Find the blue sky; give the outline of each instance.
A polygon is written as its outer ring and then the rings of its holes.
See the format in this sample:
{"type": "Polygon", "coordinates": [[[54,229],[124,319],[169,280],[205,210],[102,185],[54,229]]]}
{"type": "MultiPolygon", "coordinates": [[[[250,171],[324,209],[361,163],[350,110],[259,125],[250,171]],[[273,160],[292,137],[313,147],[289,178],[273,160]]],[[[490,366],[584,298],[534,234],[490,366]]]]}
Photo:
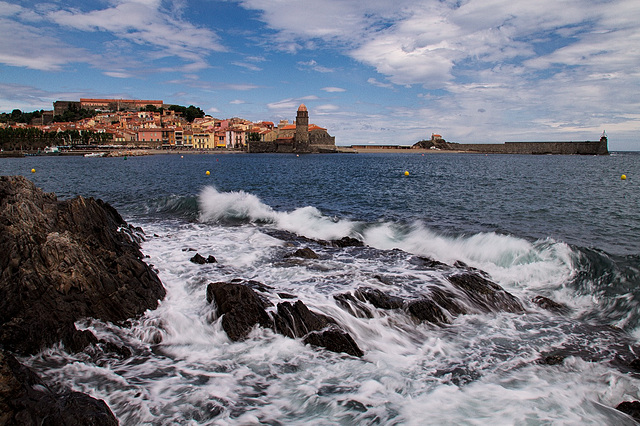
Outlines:
{"type": "Polygon", "coordinates": [[[77,100],[82,97],[153,99],[181,105],[196,105],[217,118],[242,117],[253,121],[294,119],[297,106],[303,102],[309,109],[311,122],[327,128],[339,145],[364,144],[410,144],[439,132],[446,140],[464,143],[546,140],[597,140],[603,129],[608,132],[611,150],[640,150],[640,3],[636,0],[535,0],[237,0],[0,0],[0,111],[51,109],[54,100],[77,100]]]}

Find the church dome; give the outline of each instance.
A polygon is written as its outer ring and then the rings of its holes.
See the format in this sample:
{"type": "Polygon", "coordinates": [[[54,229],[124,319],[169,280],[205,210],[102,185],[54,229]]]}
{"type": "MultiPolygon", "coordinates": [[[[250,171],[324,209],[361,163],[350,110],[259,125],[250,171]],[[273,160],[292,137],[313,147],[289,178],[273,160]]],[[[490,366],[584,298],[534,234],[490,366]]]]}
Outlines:
{"type": "Polygon", "coordinates": [[[298,111],[307,111],[307,107],[303,104],[301,104],[298,109],[298,111]]]}

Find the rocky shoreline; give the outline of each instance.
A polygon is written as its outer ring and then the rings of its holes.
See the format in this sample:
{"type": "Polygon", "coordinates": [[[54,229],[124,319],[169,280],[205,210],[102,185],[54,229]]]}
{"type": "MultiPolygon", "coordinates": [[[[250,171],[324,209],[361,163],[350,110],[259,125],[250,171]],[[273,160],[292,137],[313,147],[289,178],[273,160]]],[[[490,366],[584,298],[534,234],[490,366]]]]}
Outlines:
{"type": "Polygon", "coordinates": [[[56,419],[53,424],[116,424],[115,418],[104,402],[95,400],[87,395],[72,393],[55,394],[40,382],[35,374],[17,362],[13,355],[32,355],[60,341],[70,353],[82,351],[86,346],[99,344],[98,340],[89,330],[76,330],[75,321],[89,316],[116,323],[141,315],[148,309],[155,309],[166,292],[155,272],[144,261],[139,247],[142,231],[127,224],[115,209],[100,200],[79,197],[59,202],[55,195],[44,193],[24,177],[4,177],[0,179],[0,295],[0,413],[0,424],[39,424],[44,420],[56,419]],[[74,423],[63,420],[68,417],[88,420],[74,423]]]}
{"type": "MultiPolygon", "coordinates": [[[[0,185],[0,424],[115,425],[118,421],[105,402],[85,394],[65,389],[64,384],[44,383],[33,370],[20,363],[20,358],[31,356],[53,345],[62,344],[68,352],[100,353],[112,358],[124,359],[130,357],[133,349],[98,339],[90,330],[77,330],[75,322],[90,317],[121,325],[156,308],[165,295],[165,289],[153,268],[145,262],[140,247],[144,232],[126,223],[116,210],[101,200],[80,197],[59,201],[54,194],[45,193],[24,177],[1,176],[0,185]]],[[[391,312],[411,318],[416,325],[426,323],[439,327],[446,326],[462,315],[504,312],[527,316],[535,306],[561,316],[570,314],[567,307],[541,296],[526,301],[520,300],[495,283],[483,272],[460,262],[450,265],[417,256],[414,260],[421,268],[440,271],[443,283],[427,283],[419,294],[408,297],[366,286],[333,295],[336,305],[352,316],[365,319],[391,312]]],[[[209,283],[204,296],[230,341],[242,341],[258,326],[316,347],[351,357],[367,357],[344,324],[310,308],[294,294],[286,294],[260,282],[240,278],[225,282],[209,283]]],[[[619,336],[620,345],[608,353],[589,351],[577,343],[540,355],[539,363],[545,365],[562,364],[567,356],[576,356],[591,362],[605,362],[628,374],[640,374],[640,360],[636,359],[632,341],[614,327],[596,327],[585,324],[575,328],[585,336],[607,333],[619,336]]],[[[331,247],[337,250],[367,250],[362,242],[352,238],[330,241],[305,240],[291,235],[297,248],[284,256],[282,262],[323,262],[306,242],[331,247]]],[[[640,420],[640,402],[626,400],[618,409],[640,420]]],[[[193,268],[218,262],[213,255],[204,256],[197,253],[191,259],[193,268]]]]}

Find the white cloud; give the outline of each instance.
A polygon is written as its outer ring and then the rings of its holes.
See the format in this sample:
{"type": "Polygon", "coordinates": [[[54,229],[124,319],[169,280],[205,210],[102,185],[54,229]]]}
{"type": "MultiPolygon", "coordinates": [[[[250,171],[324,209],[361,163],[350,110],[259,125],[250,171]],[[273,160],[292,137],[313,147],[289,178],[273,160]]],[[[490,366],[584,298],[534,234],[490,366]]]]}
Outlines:
{"type": "Polygon", "coordinates": [[[82,49],[69,46],[51,34],[45,29],[37,28],[7,19],[0,18],[0,34],[11,35],[11,40],[0,43],[0,63],[12,66],[23,67],[45,71],[60,71],[64,65],[74,62],[85,62],[94,56],[82,49]]]}
{"type": "Polygon", "coordinates": [[[340,109],[340,107],[336,105],[330,104],[323,104],[325,105],[320,105],[315,108],[315,110],[319,112],[326,113],[336,111],[340,109]]]}
{"type": "Polygon", "coordinates": [[[302,62],[298,62],[300,69],[310,69],[317,72],[324,73],[330,73],[335,71],[334,69],[326,67],[320,65],[314,60],[309,60],[311,61],[302,62]]]}
{"type": "Polygon", "coordinates": [[[366,82],[374,86],[382,88],[393,88],[393,85],[388,83],[381,82],[374,78],[369,78],[366,82]]]}
{"type": "Polygon", "coordinates": [[[331,93],[335,93],[346,92],[346,89],[341,88],[337,87],[325,87],[320,90],[322,90],[331,93]]]}
{"type": "Polygon", "coordinates": [[[259,67],[253,64],[244,62],[232,62],[233,65],[240,67],[245,68],[251,71],[262,71],[262,68],[259,67]]]}
{"type": "Polygon", "coordinates": [[[238,100],[233,100],[229,102],[230,104],[235,105],[245,104],[246,102],[242,100],[240,100],[236,99],[238,100]]]}

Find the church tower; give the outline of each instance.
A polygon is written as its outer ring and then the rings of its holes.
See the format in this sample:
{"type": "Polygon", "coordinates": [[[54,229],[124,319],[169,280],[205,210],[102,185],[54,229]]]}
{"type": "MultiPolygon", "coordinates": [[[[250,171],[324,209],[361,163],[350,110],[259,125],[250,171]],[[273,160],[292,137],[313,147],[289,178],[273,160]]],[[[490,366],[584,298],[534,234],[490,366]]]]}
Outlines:
{"type": "Polygon", "coordinates": [[[296,119],[296,129],[294,143],[294,151],[299,152],[309,152],[310,148],[309,143],[309,118],[308,111],[305,105],[301,104],[298,109],[296,119]]]}

